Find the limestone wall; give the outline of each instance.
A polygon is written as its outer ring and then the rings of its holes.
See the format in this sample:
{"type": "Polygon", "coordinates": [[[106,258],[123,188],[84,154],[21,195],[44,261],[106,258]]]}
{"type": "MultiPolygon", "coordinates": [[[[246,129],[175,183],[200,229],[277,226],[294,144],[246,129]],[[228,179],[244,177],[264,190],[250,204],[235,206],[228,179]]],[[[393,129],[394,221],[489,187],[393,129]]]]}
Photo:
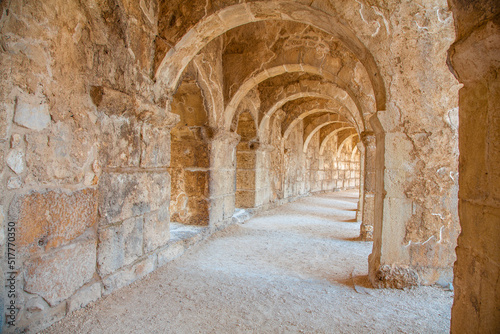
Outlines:
{"type": "Polygon", "coordinates": [[[500,168],[500,111],[499,107],[500,95],[499,71],[500,67],[500,4],[496,1],[450,1],[456,22],[457,38],[449,52],[451,63],[456,76],[464,85],[459,94],[460,144],[460,172],[459,211],[462,231],[458,239],[457,258],[454,269],[455,300],[453,305],[451,329],[452,333],[494,333],[500,331],[500,240],[500,168]]]}
{"type": "MultiPolygon", "coordinates": [[[[16,224],[16,323],[21,328],[37,330],[96,299],[138,279],[183,252],[188,243],[178,236],[191,228],[201,231],[197,239],[232,222],[239,189],[253,192],[246,205],[263,209],[313,192],[361,187],[363,230],[375,240],[370,262],[370,278],[376,287],[395,287],[451,281],[457,234],[458,149],[457,94],[459,86],[446,65],[447,51],[456,35],[446,1],[250,1],[162,1],[158,0],[60,1],[0,1],[0,174],[2,182],[0,196],[1,246],[6,255],[9,223],[16,224]],[[256,137],[244,138],[247,127],[237,130],[240,114],[248,113],[255,123],[256,137]]],[[[486,115],[492,115],[496,77],[464,88],[461,101],[480,101],[486,115]]],[[[468,182],[460,196],[468,205],[480,198],[494,208],[494,169],[481,180],[488,191],[468,194],[468,182]]],[[[458,30],[458,39],[465,41],[474,24],[458,30]]],[[[495,145],[488,146],[490,159],[484,165],[495,166],[495,145]]],[[[476,255],[489,261],[494,250],[486,247],[476,255]]],[[[459,253],[470,251],[465,232],[459,253]]],[[[494,19],[483,29],[496,37],[494,19]]],[[[460,59],[453,57],[454,66],[462,79],[460,59]]],[[[12,270],[2,258],[3,275],[12,270]]],[[[487,116],[491,129],[496,125],[494,116],[487,116]]],[[[483,123],[470,123],[478,133],[483,123]]],[[[481,152],[461,143],[465,151],[481,152]]],[[[463,173],[471,173],[465,163],[463,173]]]]}
{"type": "Polygon", "coordinates": [[[15,323],[18,330],[27,327],[34,331],[99,298],[153,271],[166,258],[157,255],[169,242],[169,216],[170,178],[167,169],[170,163],[170,129],[178,119],[164,112],[164,108],[154,102],[152,77],[158,9],[157,2],[88,2],[84,4],[77,1],[11,1],[1,3],[0,94],[0,166],[2,185],[0,210],[2,228],[15,225],[15,238],[12,234],[10,248],[15,248],[15,263],[7,267],[7,234],[1,233],[2,257],[2,275],[15,275],[15,298],[8,297],[7,289],[3,293],[2,311],[10,315],[10,299],[15,301],[15,323]]]}

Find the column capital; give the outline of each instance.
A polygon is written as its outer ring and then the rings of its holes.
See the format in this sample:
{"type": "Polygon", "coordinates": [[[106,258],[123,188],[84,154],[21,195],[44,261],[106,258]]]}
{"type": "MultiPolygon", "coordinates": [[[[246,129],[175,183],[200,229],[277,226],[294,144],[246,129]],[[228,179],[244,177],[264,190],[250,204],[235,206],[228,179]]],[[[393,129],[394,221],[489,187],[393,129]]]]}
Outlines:
{"type": "Polygon", "coordinates": [[[364,145],[366,146],[370,146],[375,145],[376,137],[375,133],[372,131],[364,131],[360,133],[360,138],[364,145]]]}

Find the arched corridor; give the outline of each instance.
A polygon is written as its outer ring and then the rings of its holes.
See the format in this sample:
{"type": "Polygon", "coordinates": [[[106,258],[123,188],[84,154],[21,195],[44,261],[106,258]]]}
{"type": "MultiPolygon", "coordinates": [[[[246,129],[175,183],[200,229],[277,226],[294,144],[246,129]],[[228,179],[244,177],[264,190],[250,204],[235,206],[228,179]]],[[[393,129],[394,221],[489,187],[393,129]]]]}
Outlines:
{"type": "Polygon", "coordinates": [[[77,311],[67,318],[47,329],[44,333],[180,333],[235,333],[248,332],[271,333],[385,333],[392,332],[415,333],[448,333],[453,293],[438,286],[398,290],[374,290],[369,284],[366,258],[371,250],[371,242],[359,241],[359,225],[355,218],[358,195],[357,191],[343,191],[306,197],[258,215],[240,225],[234,225],[214,235],[165,267],[129,287],[119,290],[85,309],[77,311]]]}
{"type": "MultiPolygon", "coordinates": [[[[91,0],[0,0],[0,276],[5,277],[0,314],[0,328],[13,332],[37,332],[77,310],[129,286],[166,266],[189,249],[214,235],[252,232],[248,224],[239,228],[229,226],[283,205],[316,205],[303,197],[358,189],[356,212],[348,220],[355,240],[343,240],[343,245],[373,245],[363,256],[367,286],[386,289],[454,284],[455,294],[451,332],[498,332],[500,328],[500,197],[499,92],[500,1],[494,0],[91,0]]],[[[395,292],[377,292],[378,297],[395,292]]]]}

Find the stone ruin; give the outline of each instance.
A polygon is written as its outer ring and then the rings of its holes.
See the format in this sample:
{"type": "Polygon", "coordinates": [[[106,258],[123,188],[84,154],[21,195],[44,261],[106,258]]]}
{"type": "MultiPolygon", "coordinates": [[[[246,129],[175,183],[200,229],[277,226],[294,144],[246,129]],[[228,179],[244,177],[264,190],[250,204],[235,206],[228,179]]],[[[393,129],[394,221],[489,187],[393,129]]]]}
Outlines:
{"type": "Polygon", "coordinates": [[[137,280],[175,258],[196,242],[252,213],[265,210],[311,193],[360,188],[357,218],[361,223],[360,238],[374,241],[369,260],[369,277],[374,287],[396,288],[454,282],[456,290],[451,332],[494,332],[500,329],[500,241],[500,117],[499,104],[500,4],[494,0],[374,1],[360,0],[327,1],[144,0],[56,1],[12,0],[0,2],[0,172],[1,178],[0,215],[3,277],[6,281],[3,296],[3,328],[9,332],[13,313],[17,330],[39,331],[75,310],[137,280]]]}

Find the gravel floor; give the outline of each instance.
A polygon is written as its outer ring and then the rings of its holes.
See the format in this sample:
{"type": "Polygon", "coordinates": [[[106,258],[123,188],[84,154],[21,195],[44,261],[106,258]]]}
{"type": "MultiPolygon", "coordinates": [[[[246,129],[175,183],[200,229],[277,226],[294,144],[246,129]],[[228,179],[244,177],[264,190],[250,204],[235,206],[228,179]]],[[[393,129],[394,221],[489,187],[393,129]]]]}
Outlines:
{"type": "Polygon", "coordinates": [[[215,234],[180,258],[168,264],[147,277],[100,300],[76,312],[44,331],[44,333],[448,333],[453,293],[437,286],[416,288],[405,290],[379,290],[371,288],[367,278],[367,259],[372,247],[372,243],[358,241],[359,225],[354,219],[358,194],[355,190],[310,196],[258,215],[242,225],[236,225],[215,234]]]}

